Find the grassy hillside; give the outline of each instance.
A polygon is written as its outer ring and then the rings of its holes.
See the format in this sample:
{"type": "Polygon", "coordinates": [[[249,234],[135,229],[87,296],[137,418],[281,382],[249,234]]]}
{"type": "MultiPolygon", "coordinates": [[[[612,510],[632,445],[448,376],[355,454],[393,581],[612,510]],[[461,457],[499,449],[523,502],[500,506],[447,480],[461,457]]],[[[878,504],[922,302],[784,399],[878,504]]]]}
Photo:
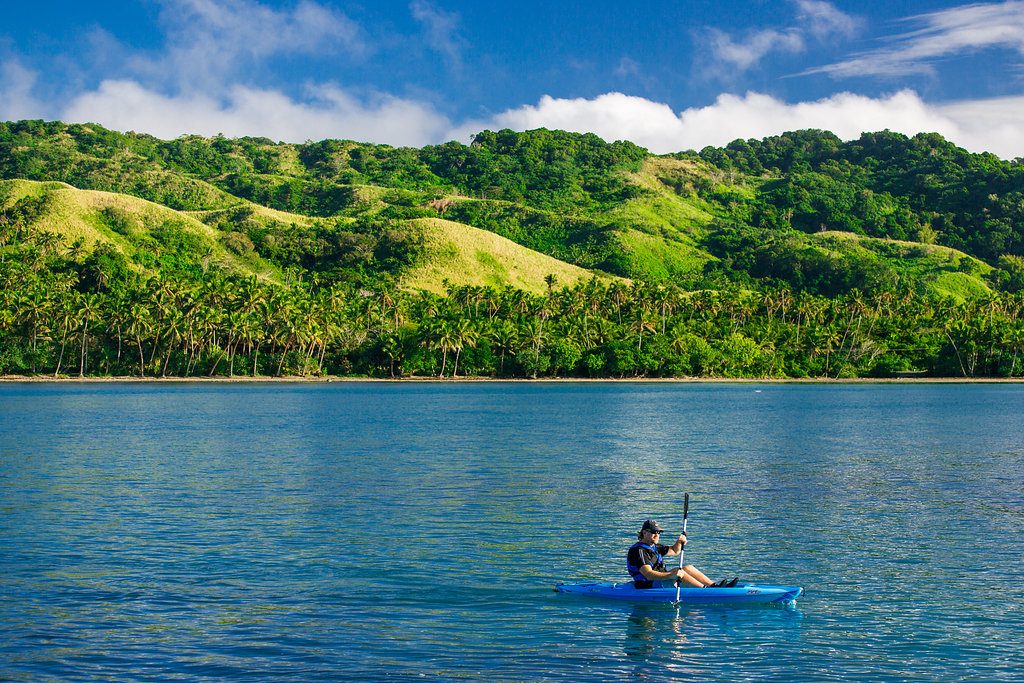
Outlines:
{"type": "Polygon", "coordinates": [[[553,275],[558,286],[571,286],[595,276],[591,272],[528,249],[496,234],[451,221],[439,219],[415,219],[410,224],[423,231],[425,242],[425,253],[417,264],[401,277],[400,284],[411,289],[421,289],[440,294],[450,285],[490,286],[498,289],[508,286],[540,294],[548,288],[545,278],[553,275]]]}
{"type": "Polygon", "coordinates": [[[246,257],[233,253],[226,247],[226,236],[195,217],[140,198],[117,193],[77,189],[61,182],[0,181],[0,209],[6,214],[19,216],[22,228],[31,232],[52,234],[73,259],[83,261],[103,246],[123,256],[128,265],[139,271],[168,269],[174,271],[183,269],[204,273],[212,264],[236,273],[277,279],[279,272],[268,263],[253,255],[246,257]]]}
{"type": "MultiPolygon", "coordinates": [[[[749,286],[761,280],[828,295],[901,286],[960,297],[984,294],[992,287],[1024,287],[1024,269],[1013,260],[1024,257],[1023,218],[1017,209],[1024,179],[1019,166],[959,150],[937,136],[870,135],[851,144],[819,131],[802,131],[760,141],[738,141],[723,149],[654,157],[635,145],[557,131],[483,131],[470,146],[452,143],[411,150],[335,139],[290,146],[259,138],[228,139],[187,136],[171,141],[109,131],[99,126],[32,121],[0,124],[0,178],[64,182],[74,187],[130,195],[182,212],[216,230],[217,241],[238,261],[319,274],[327,278],[397,276],[417,258],[416,220],[445,219],[495,233],[526,248],[579,267],[632,279],[702,288],[726,280],[749,286]],[[995,270],[969,264],[950,270],[964,255],[941,260],[897,243],[941,244],[985,262],[995,270]],[[835,232],[880,240],[824,240],[814,235],[835,232]]],[[[481,272],[466,281],[494,280],[498,271],[481,272]]],[[[460,253],[473,253],[474,245],[453,239],[460,253]]],[[[92,233],[81,225],[65,228],[83,238],[92,233]]]]}
{"type": "MultiPolygon", "coordinates": [[[[293,231],[323,227],[322,220],[242,202],[230,209],[182,212],[131,196],[107,192],[76,189],[62,182],[0,181],[0,211],[26,205],[26,198],[37,203],[24,226],[29,231],[54,234],[80,260],[85,260],[102,244],[119,252],[138,272],[168,266],[170,256],[181,256],[180,251],[199,256],[203,270],[215,265],[240,275],[281,280],[281,270],[258,254],[247,233],[273,235],[273,230],[293,231]]],[[[496,234],[451,221],[436,219],[414,219],[400,223],[401,231],[422,240],[422,251],[409,269],[398,276],[400,286],[442,294],[448,286],[511,286],[532,292],[546,291],[545,277],[553,276],[560,285],[571,285],[593,277],[593,273],[523,247],[496,234]]],[[[347,219],[341,225],[350,226],[355,219],[347,219]]]]}

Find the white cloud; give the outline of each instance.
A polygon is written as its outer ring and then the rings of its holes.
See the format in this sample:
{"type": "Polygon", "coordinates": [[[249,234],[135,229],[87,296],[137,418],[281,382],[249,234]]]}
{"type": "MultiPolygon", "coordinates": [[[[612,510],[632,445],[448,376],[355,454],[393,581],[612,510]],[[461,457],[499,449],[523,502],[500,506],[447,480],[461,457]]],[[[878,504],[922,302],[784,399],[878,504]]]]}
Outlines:
{"type": "Polygon", "coordinates": [[[810,39],[821,42],[838,37],[852,37],[860,28],[861,20],[843,12],[826,0],[793,0],[796,10],[796,25],[779,29],[766,29],[749,33],[740,40],[718,29],[709,29],[699,38],[708,45],[713,62],[709,70],[711,75],[722,77],[748,70],[770,54],[775,53],[799,54],[807,50],[810,39]]]}
{"type": "Polygon", "coordinates": [[[1024,96],[961,102],[945,105],[939,108],[940,112],[954,121],[960,130],[955,136],[963,135],[967,141],[963,146],[976,151],[991,151],[1006,158],[1024,157],[1024,96]]]}
{"type": "MultiPolygon", "coordinates": [[[[310,84],[299,94],[247,84],[246,70],[277,54],[332,49],[363,50],[359,28],[343,15],[307,0],[288,10],[275,10],[252,0],[163,0],[167,50],[157,55],[141,55],[100,35],[95,44],[117,52],[118,59],[134,63],[127,76],[109,77],[94,88],[71,87],[64,103],[39,100],[35,88],[37,74],[22,64],[15,54],[0,61],[0,119],[56,117],[75,122],[96,122],[118,130],[137,130],[169,139],[186,133],[264,136],[285,141],[337,138],[416,146],[452,139],[464,139],[485,128],[529,129],[543,127],[595,133],[607,139],[629,139],[658,153],[725,144],[736,138],[762,137],[803,128],[825,128],[848,140],[865,131],[936,132],[969,149],[991,151],[1007,159],[1024,155],[1024,97],[931,104],[907,90],[878,99],[844,92],[816,101],[787,103],[765,94],[722,95],[711,105],[675,112],[666,104],[614,92],[589,99],[561,99],[545,95],[537,104],[510,109],[487,119],[453,123],[426,100],[346,89],[334,84],[310,84]]],[[[789,34],[764,32],[743,45],[721,41],[736,66],[750,65],[774,49],[797,49],[804,36],[837,35],[856,30],[856,21],[821,0],[793,0],[802,28],[789,34]]],[[[1017,45],[1024,55],[1024,40],[1011,20],[997,32],[995,17],[1019,16],[1023,1],[991,5],[975,5],[925,16],[930,26],[981,27],[980,33],[956,39],[962,44],[992,44],[1017,45]]],[[[410,9],[428,25],[435,10],[423,0],[413,0],[410,9]]],[[[638,78],[636,62],[624,57],[617,72],[623,78],[638,78]]],[[[920,41],[935,39],[935,31],[922,31],[920,41]]],[[[438,37],[453,36],[454,23],[438,37]]]]}
{"type": "Polygon", "coordinates": [[[154,56],[130,52],[126,65],[128,72],[151,82],[159,82],[186,90],[214,89],[270,57],[286,54],[334,54],[340,52],[359,55],[369,50],[359,26],[342,13],[309,0],[303,0],[291,10],[277,10],[251,0],[161,0],[160,20],[166,43],[162,52],[154,56]]]}
{"type": "Polygon", "coordinates": [[[37,118],[44,115],[45,107],[32,94],[37,78],[37,74],[21,64],[19,60],[12,56],[5,56],[0,64],[0,120],[12,120],[28,118],[37,118]]]}
{"type": "MultiPolygon", "coordinates": [[[[333,84],[308,85],[302,93],[291,95],[275,89],[250,86],[252,71],[260,68],[273,57],[282,55],[338,53],[359,55],[368,51],[360,27],[339,12],[311,0],[303,0],[288,9],[274,9],[255,0],[159,0],[165,43],[159,52],[145,53],[119,43],[109,33],[93,31],[91,38],[106,70],[121,72],[119,76],[108,76],[95,88],[72,90],[66,102],[45,113],[72,122],[96,122],[117,130],[136,130],[168,139],[189,133],[236,136],[255,135],[299,143],[307,139],[344,138],[401,145],[423,145],[438,139],[452,124],[429,103],[378,93],[358,95],[333,84]]],[[[0,114],[9,119],[43,115],[43,104],[32,97],[33,74],[10,59],[0,64],[0,114]]]]}
{"type": "Polygon", "coordinates": [[[1024,55],[1024,1],[1008,1],[1000,3],[974,4],[912,17],[908,20],[920,26],[915,31],[892,37],[890,45],[858,54],[848,60],[808,70],[804,73],[827,73],[837,77],[876,76],[901,76],[919,73],[929,73],[933,70],[932,63],[938,59],[986,49],[999,48],[1013,50],[1024,55]]]}
{"type": "Polygon", "coordinates": [[[749,93],[744,96],[722,94],[712,105],[690,108],[676,115],[667,105],[619,93],[608,93],[592,99],[557,99],[545,95],[537,105],[528,105],[498,114],[489,120],[469,122],[450,132],[448,136],[463,140],[483,128],[525,130],[543,127],[595,133],[608,140],[627,139],[660,153],[724,145],[737,138],[757,138],[808,128],[830,130],[843,139],[854,139],[864,132],[887,129],[911,135],[921,132],[938,132],[955,143],[973,151],[990,151],[1007,159],[1024,155],[1024,97],[968,101],[942,105],[927,104],[914,91],[901,91],[887,97],[874,98],[843,92],[821,100],[789,104],[765,94],[749,93]]]}
{"type": "Polygon", "coordinates": [[[712,53],[718,62],[745,71],[762,60],[768,53],[776,52],[800,53],[806,48],[802,34],[798,31],[791,29],[785,31],[765,30],[754,33],[740,41],[736,41],[726,33],[716,29],[709,29],[708,39],[712,53]]]}
{"type": "Polygon", "coordinates": [[[308,139],[343,138],[400,145],[420,146],[439,139],[450,126],[449,120],[425,103],[383,95],[361,100],[335,85],[307,88],[307,101],[299,102],[278,91],[232,86],[222,99],[199,93],[168,97],[131,80],[103,81],[98,90],[78,95],[61,115],[65,121],[99,123],[113,129],[146,132],[162,138],[172,138],[188,133],[235,136],[263,136],[282,141],[301,142],[308,139]]]}
{"type": "Polygon", "coordinates": [[[460,17],[457,13],[450,13],[439,9],[425,0],[414,0],[410,4],[410,11],[414,19],[424,27],[427,43],[431,48],[445,56],[450,66],[455,70],[461,69],[464,40],[458,35],[458,28],[460,17]]]}
{"type": "Polygon", "coordinates": [[[824,41],[836,35],[849,38],[854,36],[860,29],[863,22],[859,19],[843,12],[830,3],[822,0],[796,0],[798,11],[798,20],[804,29],[819,40],[824,41]]]}
{"type": "MultiPolygon", "coordinates": [[[[96,122],[117,130],[136,130],[169,139],[187,133],[236,136],[253,135],[294,142],[327,138],[344,138],[401,145],[423,145],[439,139],[452,123],[427,102],[380,93],[356,93],[333,84],[311,84],[298,94],[250,84],[259,80],[255,74],[276,56],[304,54],[364,54],[368,49],[359,26],[341,13],[313,0],[302,0],[288,9],[275,9],[256,0],[157,0],[161,6],[160,23],[166,41],[160,50],[149,54],[118,42],[112,35],[99,29],[89,35],[99,64],[109,75],[95,88],[70,87],[64,103],[45,106],[33,97],[34,75],[12,59],[0,62],[0,112],[5,118],[56,117],[71,122],[96,122]]],[[[440,32],[449,16],[421,3],[424,19],[440,32]]]]}
{"type": "Polygon", "coordinates": [[[544,95],[536,106],[527,105],[501,113],[489,120],[468,121],[449,133],[448,137],[465,141],[474,133],[486,128],[492,129],[509,128],[516,130],[526,130],[543,127],[580,132],[592,132],[606,139],[627,139],[654,150],[673,151],[680,135],[680,120],[668,105],[654,102],[643,98],[617,93],[608,93],[593,99],[559,99],[544,95]]]}
{"type": "Polygon", "coordinates": [[[614,71],[614,75],[623,78],[631,78],[641,76],[641,71],[640,64],[635,60],[627,56],[623,56],[614,71]]]}

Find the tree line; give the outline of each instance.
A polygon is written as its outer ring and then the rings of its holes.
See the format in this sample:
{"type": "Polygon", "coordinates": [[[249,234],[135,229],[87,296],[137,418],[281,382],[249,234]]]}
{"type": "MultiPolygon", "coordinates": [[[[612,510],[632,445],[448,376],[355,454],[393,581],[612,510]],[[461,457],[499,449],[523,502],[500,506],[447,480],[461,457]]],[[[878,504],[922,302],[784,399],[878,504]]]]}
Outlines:
{"type": "Polygon", "coordinates": [[[76,261],[73,248],[51,232],[8,235],[0,252],[0,374],[161,377],[354,375],[380,377],[839,377],[888,376],[903,371],[923,371],[937,376],[1008,377],[1023,375],[1024,294],[997,294],[963,303],[926,296],[908,289],[825,297],[781,287],[756,290],[727,284],[718,289],[688,290],[676,286],[591,280],[565,287],[549,275],[547,292],[535,295],[515,288],[451,286],[445,295],[406,291],[380,280],[372,285],[294,277],[280,284],[214,269],[198,280],[182,274],[150,274],[129,268],[103,279],[89,258],[76,261]]]}

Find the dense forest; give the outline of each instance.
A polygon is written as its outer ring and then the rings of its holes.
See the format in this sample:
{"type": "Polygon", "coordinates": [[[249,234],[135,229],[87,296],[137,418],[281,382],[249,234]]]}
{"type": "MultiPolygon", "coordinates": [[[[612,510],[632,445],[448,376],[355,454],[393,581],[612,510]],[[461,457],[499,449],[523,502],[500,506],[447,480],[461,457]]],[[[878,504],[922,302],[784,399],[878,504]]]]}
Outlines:
{"type": "MultiPolygon", "coordinates": [[[[888,377],[905,371],[944,376],[1020,376],[1024,371],[1024,164],[966,152],[936,135],[868,134],[846,143],[826,131],[805,131],[660,157],[628,142],[607,143],[596,136],[545,130],[482,132],[468,145],[453,142],[416,149],[333,140],[291,145],[258,138],[185,137],[169,141],[87,125],[27,121],[0,124],[0,374],[120,376],[305,375],[553,377],[888,377]],[[502,235],[527,253],[545,254],[591,272],[568,283],[543,272],[534,291],[496,281],[480,285],[450,274],[431,291],[407,285],[424,264],[447,258],[431,239],[429,227],[439,221],[502,235]]],[[[500,269],[502,254],[483,254],[500,269]]]]}

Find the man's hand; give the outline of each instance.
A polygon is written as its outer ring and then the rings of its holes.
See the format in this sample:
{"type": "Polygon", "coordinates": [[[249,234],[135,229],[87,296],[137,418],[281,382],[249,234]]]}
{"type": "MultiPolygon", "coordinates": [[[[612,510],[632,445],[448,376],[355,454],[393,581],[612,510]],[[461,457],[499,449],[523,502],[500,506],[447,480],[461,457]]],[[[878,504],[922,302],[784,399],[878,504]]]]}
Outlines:
{"type": "Polygon", "coordinates": [[[677,539],[677,543],[680,543],[683,547],[687,542],[687,538],[685,533],[681,533],[677,539]]]}

